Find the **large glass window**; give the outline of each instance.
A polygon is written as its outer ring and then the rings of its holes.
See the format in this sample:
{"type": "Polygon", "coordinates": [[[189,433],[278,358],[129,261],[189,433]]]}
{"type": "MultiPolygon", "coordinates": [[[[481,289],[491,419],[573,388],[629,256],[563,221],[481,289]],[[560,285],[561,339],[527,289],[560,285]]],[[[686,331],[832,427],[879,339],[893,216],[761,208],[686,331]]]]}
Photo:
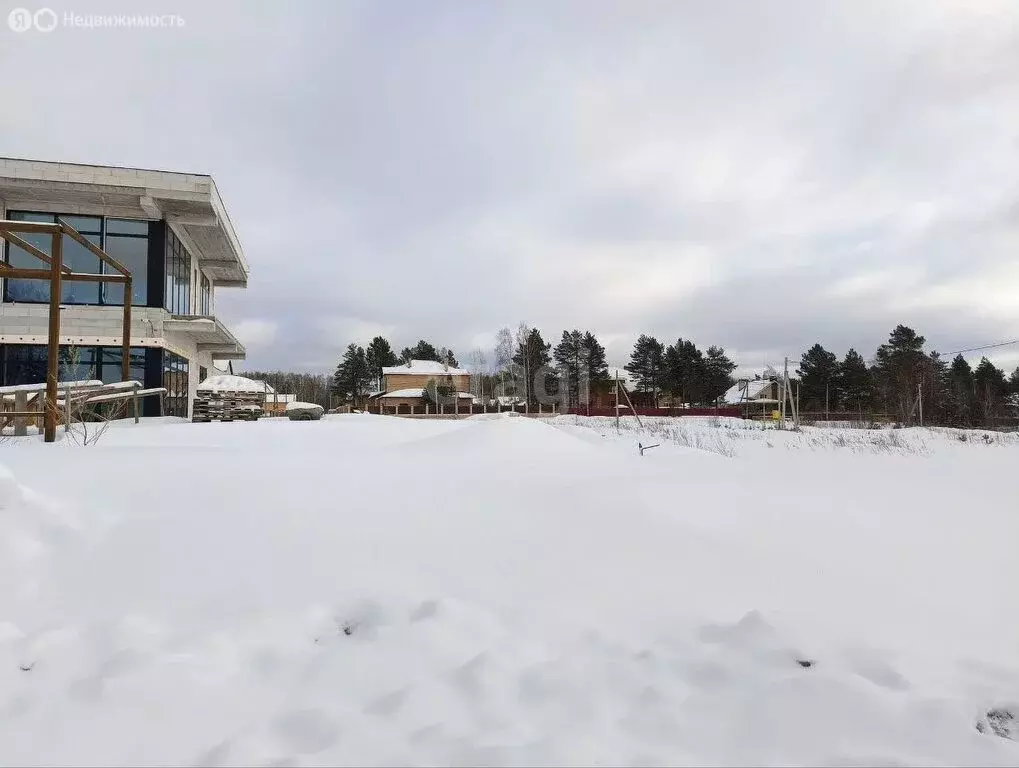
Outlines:
{"type": "MultiPolygon", "coordinates": [[[[58,378],[60,382],[71,381],[100,380],[107,384],[122,381],[121,368],[122,351],[120,347],[72,346],[63,345],[59,348],[58,367],[58,378]]],[[[46,381],[47,346],[43,345],[6,345],[4,349],[3,385],[40,384],[46,381]]],[[[145,366],[146,348],[133,346],[130,350],[130,378],[145,384],[145,366]]]]}
{"type": "Polygon", "coordinates": [[[14,385],[44,383],[46,379],[47,365],[47,347],[43,345],[6,345],[4,349],[3,371],[4,385],[14,385]]]}
{"type": "MultiPolygon", "coordinates": [[[[132,306],[143,306],[147,305],[148,289],[148,254],[149,222],[140,220],[116,219],[107,219],[104,251],[130,271],[132,279],[132,306]]],[[[105,303],[123,305],[124,285],[117,283],[107,283],[104,288],[105,292],[105,303]]],[[[107,272],[116,272],[108,267],[107,272]]]]}
{"type": "Polygon", "coordinates": [[[59,352],[58,380],[62,382],[69,381],[83,381],[96,379],[96,363],[98,355],[98,347],[61,346],[59,352]]]}
{"type": "MultiPolygon", "coordinates": [[[[78,273],[100,274],[102,265],[98,257],[87,248],[65,234],[62,238],[62,258],[65,266],[78,273]]],[[[61,285],[61,304],[99,304],[101,283],[65,281],[61,285]]],[[[96,217],[64,216],[63,220],[71,227],[75,229],[94,245],[102,246],[102,218],[96,217]]]]}
{"type": "Polygon", "coordinates": [[[168,351],[163,350],[162,384],[167,390],[165,401],[165,415],[187,418],[188,413],[189,375],[189,364],[187,359],[168,351]]]}
{"type": "MultiPolygon", "coordinates": [[[[103,248],[114,258],[121,262],[132,274],[132,304],[145,305],[147,301],[148,232],[149,224],[148,220],[108,219],[104,220],[100,217],[12,211],[8,213],[11,219],[55,223],[58,217],[74,228],[89,241],[103,248]]],[[[61,304],[100,304],[123,305],[123,284],[111,284],[65,281],[61,288],[61,304]]],[[[62,242],[63,263],[74,272],[97,274],[101,272],[119,274],[103,263],[88,249],[71,238],[64,235],[62,242]]],[[[5,282],[4,301],[49,302],[49,281],[36,279],[13,279],[5,282]]],[[[46,268],[45,264],[21,249],[8,244],[5,250],[6,261],[14,267],[39,269],[46,268]]],[[[23,233],[21,237],[47,254],[51,253],[51,236],[47,234],[33,234],[23,233]]]]}
{"type": "MultiPolygon", "coordinates": [[[[102,352],[102,367],[99,378],[105,383],[122,382],[122,349],[118,347],[103,347],[102,352]]],[[[130,347],[129,379],[145,384],[145,348],[130,347]]]]}
{"type": "MultiPolygon", "coordinates": [[[[49,298],[49,281],[40,279],[10,279],[5,281],[4,292],[6,301],[37,302],[47,302],[49,298]]],[[[15,268],[44,269],[48,266],[29,253],[11,244],[6,244],[6,262],[15,268]]],[[[51,235],[47,233],[17,233],[23,239],[49,255],[51,250],[51,235]]],[[[55,215],[15,211],[10,211],[8,215],[13,220],[54,223],[55,215]]]]}
{"type": "Polygon", "coordinates": [[[167,226],[166,253],[165,308],[173,315],[185,315],[190,314],[190,290],[191,262],[190,255],[186,249],[170,228],[167,226]]]}

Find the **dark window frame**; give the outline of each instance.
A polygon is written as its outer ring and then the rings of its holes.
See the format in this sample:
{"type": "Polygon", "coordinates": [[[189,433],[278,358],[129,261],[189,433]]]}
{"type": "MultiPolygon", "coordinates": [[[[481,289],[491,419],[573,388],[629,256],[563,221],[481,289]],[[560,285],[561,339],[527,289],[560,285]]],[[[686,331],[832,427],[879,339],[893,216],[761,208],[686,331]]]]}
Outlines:
{"type": "MultiPolygon", "coordinates": [[[[29,221],[41,221],[40,217],[48,217],[49,223],[55,223],[58,218],[68,219],[81,218],[97,219],[99,223],[99,230],[78,231],[87,237],[99,237],[99,247],[105,250],[108,234],[108,221],[119,221],[144,222],[148,225],[148,234],[137,234],[111,233],[115,237],[126,237],[151,240],[153,219],[138,219],[127,217],[24,210],[13,209],[7,211],[7,217],[14,219],[20,216],[33,218],[18,219],[29,221]]],[[[97,302],[67,302],[61,295],[61,304],[67,306],[111,306],[124,307],[124,301],[116,302],[107,301],[106,293],[107,283],[98,282],[97,302]]],[[[43,299],[12,298],[10,290],[12,280],[24,280],[17,278],[4,280],[2,303],[49,304],[49,298],[43,299]]],[[[10,264],[10,256],[12,244],[4,241],[2,258],[4,264],[10,264]]],[[[112,274],[108,266],[100,261],[98,274],[112,274]]],[[[150,260],[147,253],[146,266],[146,274],[143,281],[147,285],[150,260]]],[[[143,307],[148,306],[147,300],[136,304],[132,297],[132,306],[143,307]]],[[[46,283],[47,293],[49,289],[48,281],[40,281],[46,283]]]]}
{"type": "Polygon", "coordinates": [[[192,315],[191,293],[190,288],[192,263],[195,258],[173,231],[171,227],[167,226],[165,235],[166,241],[166,261],[164,267],[164,308],[173,315],[192,315]]]}
{"type": "MultiPolygon", "coordinates": [[[[35,383],[43,383],[45,379],[45,357],[46,345],[30,344],[5,344],[3,351],[2,367],[0,365],[0,379],[5,385],[35,383]],[[13,351],[31,351],[40,357],[36,362],[41,364],[38,382],[9,381],[8,366],[13,351]]],[[[71,362],[70,358],[72,349],[79,350],[87,362],[78,361],[76,365],[90,369],[71,377],[75,380],[103,380],[103,368],[115,366],[117,371],[116,381],[120,381],[120,360],[116,359],[108,362],[108,356],[118,358],[122,350],[119,346],[88,344],[83,345],[61,344],[59,350],[59,362],[58,377],[61,381],[68,380],[67,367],[71,362]]],[[[146,360],[152,347],[131,346],[129,353],[134,363],[130,367],[137,374],[134,378],[147,387],[146,360]]]]}
{"type": "Polygon", "coordinates": [[[187,418],[189,409],[190,391],[190,360],[163,348],[160,369],[161,382],[159,386],[165,387],[167,391],[165,399],[164,415],[187,418]]]}

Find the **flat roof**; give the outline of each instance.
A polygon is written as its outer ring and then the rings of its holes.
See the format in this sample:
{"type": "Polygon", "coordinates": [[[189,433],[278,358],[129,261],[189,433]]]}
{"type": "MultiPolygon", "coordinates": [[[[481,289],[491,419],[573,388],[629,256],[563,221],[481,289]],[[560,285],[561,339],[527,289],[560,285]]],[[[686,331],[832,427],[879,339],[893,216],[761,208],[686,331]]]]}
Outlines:
{"type": "Polygon", "coordinates": [[[249,270],[241,245],[214,180],[211,175],[105,165],[0,157],[0,200],[9,211],[23,209],[76,215],[101,215],[131,218],[164,219],[181,241],[199,260],[202,270],[220,286],[246,287],[249,270]]]}

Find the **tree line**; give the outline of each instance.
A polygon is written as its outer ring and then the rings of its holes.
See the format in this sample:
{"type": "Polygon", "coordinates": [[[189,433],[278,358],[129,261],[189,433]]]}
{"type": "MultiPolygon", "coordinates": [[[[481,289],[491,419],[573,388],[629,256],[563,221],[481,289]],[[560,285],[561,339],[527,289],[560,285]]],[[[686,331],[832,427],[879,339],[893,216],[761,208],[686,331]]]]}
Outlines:
{"type": "MultiPolygon", "coordinates": [[[[505,327],[497,331],[493,363],[488,365],[484,351],[474,350],[467,359],[472,375],[471,392],[480,399],[503,396],[535,406],[542,397],[557,397],[562,405],[579,405],[595,389],[611,383],[605,348],[593,331],[574,328],[562,331],[557,343],[546,342],[540,329],[521,323],[515,330],[505,327]]],[[[681,339],[667,346],[646,335],[641,335],[625,368],[631,375],[645,405],[658,406],[663,395],[691,404],[716,403],[733,382],[731,374],[737,368],[720,347],[712,346],[703,353],[692,341],[681,339]]],[[[349,344],[332,377],[332,390],[342,401],[358,403],[381,386],[382,368],[412,359],[439,361],[458,368],[457,358],[451,349],[422,340],[396,354],[388,340],[377,335],[364,347],[354,343],[349,344]]]]}
{"type": "Polygon", "coordinates": [[[671,404],[716,405],[734,382],[732,375],[737,366],[719,346],[710,346],[703,353],[692,340],[680,338],[673,344],[666,345],[654,337],[642,333],[635,344],[628,364],[624,366],[631,376],[636,390],[647,406],[658,407],[663,396],[668,397],[671,404]]]}
{"type": "Polygon", "coordinates": [[[330,381],[328,376],[322,374],[300,373],[280,371],[251,371],[238,374],[245,377],[265,382],[271,386],[279,394],[294,394],[297,401],[318,404],[329,408],[330,381]]]}
{"type": "Polygon", "coordinates": [[[890,334],[887,342],[879,346],[869,364],[855,349],[850,349],[842,360],[818,343],[803,354],[799,366],[801,410],[819,412],[882,412],[902,423],[917,423],[922,408],[924,423],[963,427],[996,426],[1003,418],[1014,418],[1019,407],[1019,367],[1009,376],[984,356],[974,370],[960,353],[949,362],[936,351],[925,351],[926,339],[908,326],[898,325],[890,334]]]}
{"type": "MultiPolygon", "coordinates": [[[[918,422],[921,403],[925,423],[961,426],[991,426],[1019,411],[1019,367],[1009,376],[984,357],[974,369],[960,353],[947,362],[936,351],[925,351],[926,339],[907,326],[898,325],[869,361],[851,347],[841,359],[817,342],[803,354],[795,371],[802,412],[813,414],[885,414],[902,423],[918,422]]],[[[471,390],[480,400],[500,396],[535,405],[543,394],[557,396],[563,405],[578,405],[591,389],[611,383],[605,348],[591,329],[564,329],[555,344],[546,341],[540,329],[522,323],[515,329],[504,327],[498,330],[491,360],[481,349],[470,352],[465,363],[471,374],[471,390]]],[[[692,340],[681,338],[669,343],[643,333],[637,338],[625,367],[636,406],[716,406],[733,384],[737,365],[720,346],[712,345],[703,350],[692,340]]],[[[359,402],[382,386],[382,368],[415,359],[437,361],[460,367],[453,350],[422,340],[396,353],[387,338],[376,336],[367,345],[349,344],[328,385],[341,402],[359,402]]],[[[773,371],[764,375],[777,378],[773,371]]]]}

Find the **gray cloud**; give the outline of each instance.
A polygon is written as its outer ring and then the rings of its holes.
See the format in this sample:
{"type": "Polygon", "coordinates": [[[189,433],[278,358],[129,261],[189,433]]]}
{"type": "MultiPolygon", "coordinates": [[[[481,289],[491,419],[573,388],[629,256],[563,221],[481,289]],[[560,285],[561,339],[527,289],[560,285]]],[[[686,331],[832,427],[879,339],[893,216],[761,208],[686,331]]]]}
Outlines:
{"type": "MultiPolygon", "coordinates": [[[[181,30],[57,30],[49,35],[0,35],[9,101],[24,108],[0,119],[4,154],[210,172],[216,177],[253,268],[248,291],[221,291],[217,311],[250,337],[250,366],[330,369],[347,343],[383,331],[400,347],[424,336],[465,354],[504,326],[527,320],[553,339],[565,328],[590,327],[605,337],[613,363],[622,363],[640,331],[725,345],[749,367],[794,356],[818,339],[840,352],[852,345],[868,356],[898,321],[913,324],[936,348],[952,349],[1019,336],[1019,273],[1013,265],[1019,232],[1019,10],[1012,2],[558,2],[478,3],[448,0],[413,3],[82,2],[57,13],[176,13],[187,21],[181,30]]],[[[1014,366],[1019,353],[1005,349],[998,358],[1014,366]]]]}

